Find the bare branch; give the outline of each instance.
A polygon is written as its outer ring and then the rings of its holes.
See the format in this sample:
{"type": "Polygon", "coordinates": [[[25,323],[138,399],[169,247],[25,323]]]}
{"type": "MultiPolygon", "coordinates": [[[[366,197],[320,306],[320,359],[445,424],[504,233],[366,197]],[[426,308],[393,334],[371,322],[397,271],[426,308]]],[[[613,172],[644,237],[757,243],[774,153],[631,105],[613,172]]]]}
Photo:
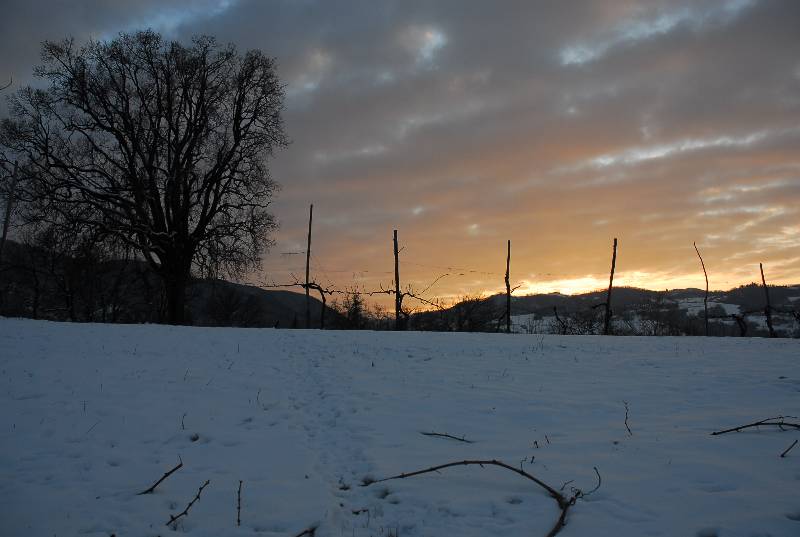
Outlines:
{"type": "Polygon", "coordinates": [[[474,443],[474,441],[469,440],[464,437],[457,437],[446,433],[428,432],[420,432],[420,434],[427,436],[434,437],[438,437],[447,438],[466,443],[474,443]]]}
{"type": "Polygon", "coordinates": [[[137,495],[144,495],[153,493],[157,486],[167,478],[173,473],[180,469],[183,465],[182,461],[179,456],[179,464],[174,467],[168,471],[150,487],[143,491],[138,493],[137,495]]]}
{"type": "Polygon", "coordinates": [[[190,501],[186,508],[180,513],[176,515],[170,515],[170,520],[164,525],[168,526],[172,524],[182,517],[184,516],[188,516],[188,512],[192,505],[198,501],[203,490],[206,486],[210,484],[210,480],[207,480],[202,484],[194,498],[190,501]]]}
{"type": "Polygon", "coordinates": [[[793,416],[778,416],[776,417],[768,418],[755,422],[728,429],[712,432],[711,435],[719,435],[734,432],[738,432],[745,429],[752,428],[756,428],[762,426],[774,426],[778,427],[783,431],[785,427],[797,429],[800,429],[800,424],[796,423],[786,422],[785,419],[788,418],[798,419],[793,416]]]}
{"type": "Polygon", "coordinates": [[[396,479],[403,479],[434,472],[451,467],[476,465],[482,468],[486,466],[496,466],[506,469],[532,481],[547,492],[549,496],[555,500],[558,505],[560,512],[558,519],[545,537],[553,537],[561,530],[566,523],[567,512],[576,502],[580,498],[584,496],[583,492],[579,489],[573,489],[573,495],[568,497],[536,477],[520,468],[516,468],[501,461],[495,460],[464,460],[435,466],[429,468],[372,481],[367,481],[361,486],[369,486],[373,484],[396,479]]]}
{"type": "Polygon", "coordinates": [[[785,457],[788,453],[798,442],[797,438],[786,450],[782,452],[780,456],[781,458],[785,458],[785,457]]]}

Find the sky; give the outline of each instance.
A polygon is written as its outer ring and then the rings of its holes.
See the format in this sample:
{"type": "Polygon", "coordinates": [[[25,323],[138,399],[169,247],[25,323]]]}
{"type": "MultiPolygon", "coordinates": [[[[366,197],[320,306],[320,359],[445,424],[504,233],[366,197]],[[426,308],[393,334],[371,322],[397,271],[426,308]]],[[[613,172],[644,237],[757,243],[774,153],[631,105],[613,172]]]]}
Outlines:
{"type": "Polygon", "coordinates": [[[616,284],[658,289],[705,286],[693,244],[695,240],[704,257],[712,289],[724,289],[760,280],[758,263],[763,263],[768,284],[800,283],[800,3],[795,0],[637,1],[370,1],[142,0],[80,1],[4,0],[0,22],[0,79],[29,84],[42,40],[73,36],[78,40],[103,39],[148,26],[178,41],[205,33],[243,49],[258,48],[277,58],[278,75],[286,85],[285,127],[292,143],[271,161],[272,175],[283,186],[272,208],[281,225],[262,271],[249,277],[255,283],[287,283],[303,277],[308,205],[314,203],[312,279],[341,288],[390,288],[393,275],[392,229],[399,232],[401,283],[445,301],[468,295],[495,293],[504,287],[506,240],[512,240],[511,281],[517,293],[586,291],[607,285],[613,237],[619,238],[616,284]]]}

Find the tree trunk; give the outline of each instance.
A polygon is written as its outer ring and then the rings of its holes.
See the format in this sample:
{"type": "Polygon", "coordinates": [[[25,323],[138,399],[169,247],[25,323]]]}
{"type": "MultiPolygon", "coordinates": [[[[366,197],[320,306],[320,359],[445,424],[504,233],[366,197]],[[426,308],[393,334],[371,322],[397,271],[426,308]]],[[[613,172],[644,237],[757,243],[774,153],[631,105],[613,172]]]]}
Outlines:
{"type": "Polygon", "coordinates": [[[171,325],[181,325],[186,324],[186,291],[190,278],[190,262],[186,261],[172,261],[162,266],[161,273],[165,289],[167,323],[171,325]]]}
{"type": "Polygon", "coordinates": [[[16,160],[15,162],[10,187],[7,196],[4,218],[2,230],[2,234],[0,237],[0,266],[2,263],[2,254],[6,242],[11,219],[11,214],[15,200],[14,200],[16,188],[18,166],[16,160]]]}
{"type": "Polygon", "coordinates": [[[181,325],[185,323],[185,282],[178,278],[170,278],[165,280],[165,285],[167,305],[167,323],[171,325],[181,325]]]}

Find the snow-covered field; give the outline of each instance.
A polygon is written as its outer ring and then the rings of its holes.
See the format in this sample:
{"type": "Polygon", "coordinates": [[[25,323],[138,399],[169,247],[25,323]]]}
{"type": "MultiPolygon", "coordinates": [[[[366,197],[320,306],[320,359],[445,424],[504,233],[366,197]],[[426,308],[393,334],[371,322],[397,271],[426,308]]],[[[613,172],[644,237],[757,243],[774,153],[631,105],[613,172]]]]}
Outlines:
{"type": "Polygon", "coordinates": [[[596,488],[598,470],[602,485],[571,508],[561,536],[800,536],[800,446],[779,458],[800,432],[769,427],[716,436],[708,433],[780,414],[800,415],[800,343],[796,340],[579,337],[473,334],[337,332],[63,324],[0,318],[0,536],[149,536],[187,533],[196,536],[253,535],[293,536],[315,526],[317,536],[544,536],[560,514],[556,502],[532,482],[502,468],[470,466],[362,487],[362,482],[463,459],[498,459],[525,470],[568,495],[596,488]],[[171,527],[165,523],[184,509],[207,479],[211,481],[187,514],[171,527]],[[184,464],[150,494],[137,496],[180,461],[184,464]],[[237,491],[241,480],[241,527],[236,526],[237,491]],[[474,443],[419,433],[449,433],[474,443]]]}

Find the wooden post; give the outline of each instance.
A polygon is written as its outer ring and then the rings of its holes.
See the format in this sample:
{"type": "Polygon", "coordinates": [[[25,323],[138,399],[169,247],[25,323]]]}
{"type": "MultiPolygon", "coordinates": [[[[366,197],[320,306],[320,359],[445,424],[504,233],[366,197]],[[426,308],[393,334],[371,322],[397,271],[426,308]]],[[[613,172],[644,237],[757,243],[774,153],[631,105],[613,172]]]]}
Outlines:
{"type": "Polygon", "coordinates": [[[772,338],[777,337],[773,327],[771,312],[771,307],[768,289],[768,287],[765,281],[764,273],[763,268],[763,264],[761,263],[759,264],[760,268],[761,276],[765,294],[766,302],[765,311],[764,309],[767,324],[769,332],[769,336],[772,338]]]}
{"type": "Polygon", "coordinates": [[[705,329],[705,334],[706,338],[709,334],[708,313],[708,299],[709,287],[707,274],[704,262],[698,249],[695,242],[693,242],[694,247],[701,262],[701,265],[704,273],[705,279],[704,311],[705,329]]]}
{"type": "Polygon", "coordinates": [[[397,232],[396,228],[393,232],[394,267],[395,277],[395,330],[401,330],[401,304],[402,298],[400,288],[399,274],[398,241],[397,232]]]}
{"type": "Polygon", "coordinates": [[[11,214],[13,207],[16,188],[18,166],[15,160],[6,204],[2,232],[0,238],[0,264],[2,261],[2,254],[6,241],[9,227],[10,227],[11,214]]]}
{"type": "Polygon", "coordinates": [[[310,271],[311,236],[312,230],[313,206],[311,203],[309,213],[309,218],[308,229],[306,259],[305,284],[306,302],[306,328],[311,328],[310,298],[310,289],[309,285],[310,271]]]}
{"type": "Polygon", "coordinates": [[[325,325],[325,321],[326,299],[325,292],[320,285],[319,292],[320,290],[321,301],[322,303],[320,319],[320,330],[324,330],[325,325]]]}
{"type": "Polygon", "coordinates": [[[506,294],[506,333],[511,333],[511,299],[510,276],[510,263],[511,241],[508,239],[507,246],[507,259],[505,276],[506,294]]]}
{"type": "Polygon", "coordinates": [[[610,323],[612,313],[611,306],[611,299],[613,284],[617,251],[617,238],[614,238],[613,243],[613,252],[609,284],[605,306],[605,314],[603,335],[609,335],[610,323]]]}

